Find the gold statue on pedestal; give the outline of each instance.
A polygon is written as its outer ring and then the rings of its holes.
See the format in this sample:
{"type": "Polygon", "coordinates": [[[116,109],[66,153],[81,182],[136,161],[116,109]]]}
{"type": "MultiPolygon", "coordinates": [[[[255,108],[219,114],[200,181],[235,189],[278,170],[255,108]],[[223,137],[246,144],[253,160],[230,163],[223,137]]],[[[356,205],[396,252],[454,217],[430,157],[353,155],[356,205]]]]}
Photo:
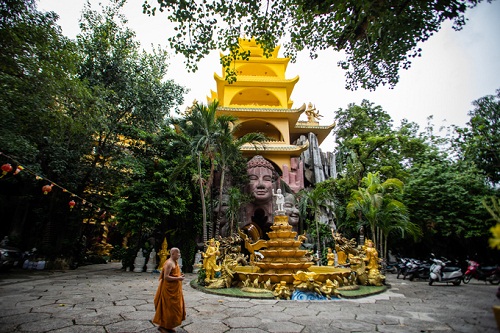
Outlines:
{"type": "Polygon", "coordinates": [[[308,122],[311,123],[317,124],[320,117],[324,117],[323,116],[319,114],[319,113],[313,105],[312,103],[309,103],[306,110],[305,111],[306,116],[307,114],[308,122]]]}
{"type": "Polygon", "coordinates": [[[204,258],[203,262],[203,266],[205,270],[206,274],[205,282],[208,282],[214,279],[216,272],[220,271],[220,266],[217,265],[217,257],[220,253],[219,248],[220,243],[212,238],[209,242],[208,246],[206,251],[202,253],[203,258],[204,258]]]}
{"type": "Polygon", "coordinates": [[[335,262],[335,255],[330,247],[327,250],[327,266],[334,266],[335,262]]]}
{"type": "Polygon", "coordinates": [[[375,249],[373,241],[367,238],[365,252],[366,256],[365,261],[367,262],[366,269],[368,272],[368,284],[371,285],[379,286],[383,285],[383,281],[385,281],[385,275],[380,274],[379,267],[380,260],[379,259],[377,250],[375,249]]]}
{"type": "Polygon", "coordinates": [[[168,244],[166,239],[165,237],[160,250],[158,253],[159,259],[159,264],[157,270],[161,270],[170,252],[167,248],[168,246],[168,244]]]}

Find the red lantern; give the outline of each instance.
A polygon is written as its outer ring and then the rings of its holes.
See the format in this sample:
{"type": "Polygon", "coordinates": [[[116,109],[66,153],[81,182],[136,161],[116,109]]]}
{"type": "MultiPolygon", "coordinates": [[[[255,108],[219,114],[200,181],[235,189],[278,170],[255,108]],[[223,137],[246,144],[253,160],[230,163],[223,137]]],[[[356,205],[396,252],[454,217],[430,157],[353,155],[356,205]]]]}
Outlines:
{"type": "Polygon", "coordinates": [[[11,164],[7,163],[1,166],[2,174],[0,177],[0,178],[4,176],[11,171],[12,171],[13,168],[12,168],[11,164]]]}
{"type": "Polygon", "coordinates": [[[70,210],[72,210],[76,204],[77,203],[73,200],[71,200],[68,204],[70,208],[70,210]]]}
{"type": "Polygon", "coordinates": [[[42,187],[43,194],[46,195],[50,192],[51,192],[53,184],[49,185],[46,185],[42,187]]]}

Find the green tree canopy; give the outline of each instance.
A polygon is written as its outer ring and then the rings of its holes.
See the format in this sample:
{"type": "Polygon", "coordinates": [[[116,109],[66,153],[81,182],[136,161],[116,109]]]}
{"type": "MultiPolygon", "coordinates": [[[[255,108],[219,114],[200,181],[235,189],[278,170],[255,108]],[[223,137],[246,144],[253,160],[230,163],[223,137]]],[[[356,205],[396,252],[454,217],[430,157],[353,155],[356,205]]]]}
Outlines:
{"type": "MultiPolygon", "coordinates": [[[[312,58],[316,57],[319,50],[330,49],[345,52],[347,58],[337,64],[346,71],[346,88],[353,89],[360,87],[373,90],[380,84],[393,86],[399,81],[399,69],[408,69],[411,64],[411,59],[422,54],[418,44],[425,41],[441,28],[441,24],[446,20],[453,20],[455,30],[459,30],[465,23],[464,13],[482,0],[475,0],[362,1],[358,0],[348,1],[287,0],[271,1],[231,1],[217,0],[200,2],[179,0],[173,1],[159,0],[154,4],[148,0],[144,0],[143,12],[154,15],[159,11],[165,13],[169,21],[175,24],[175,31],[168,39],[172,48],[186,57],[188,68],[196,69],[196,62],[205,56],[212,50],[238,51],[238,37],[243,36],[255,37],[268,53],[279,43],[284,43],[286,55],[294,58],[298,51],[308,49],[312,58]]],[[[245,53],[237,56],[245,57],[245,53]]]]}
{"type": "Polygon", "coordinates": [[[160,131],[170,111],[175,110],[182,101],[183,88],[166,79],[167,54],[159,49],[151,54],[138,51],[139,44],[133,40],[135,34],[126,28],[119,14],[123,1],[104,9],[102,14],[85,7],[82,22],[82,31],[75,42],[64,37],[56,23],[57,14],[39,12],[33,0],[14,0],[1,2],[0,33],[0,82],[3,88],[0,94],[0,137],[3,141],[2,152],[23,164],[25,171],[14,177],[5,178],[0,185],[0,207],[2,215],[9,222],[2,232],[17,235],[23,242],[22,247],[36,247],[51,255],[56,250],[70,254],[79,234],[83,219],[109,214],[96,213],[98,208],[109,208],[114,195],[139,175],[146,174],[148,158],[144,158],[145,152],[152,153],[145,146],[152,143],[152,134],[160,131]],[[68,213],[69,193],[57,188],[44,197],[40,188],[48,182],[34,177],[33,173],[60,185],[80,197],[74,210],[68,213]]]}
{"type": "Polygon", "coordinates": [[[500,88],[495,95],[491,95],[485,96],[473,102],[475,108],[469,112],[470,119],[464,128],[457,127],[456,130],[459,135],[457,139],[460,156],[467,160],[474,162],[479,169],[483,171],[493,185],[500,183],[500,88]]]}
{"type": "Polygon", "coordinates": [[[405,233],[410,234],[417,238],[420,233],[419,227],[410,222],[407,208],[401,201],[404,185],[399,179],[393,178],[388,179],[382,182],[378,173],[368,173],[367,177],[363,177],[363,185],[356,190],[352,191],[350,200],[347,206],[347,212],[353,217],[357,218],[359,226],[368,226],[372,235],[372,239],[375,243],[383,256],[386,256],[387,247],[382,247],[383,243],[387,244],[387,239],[390,233],[397,230],[404,237],[405,233]],[[378,235],[379,229],[384,237],[378,235]]]}

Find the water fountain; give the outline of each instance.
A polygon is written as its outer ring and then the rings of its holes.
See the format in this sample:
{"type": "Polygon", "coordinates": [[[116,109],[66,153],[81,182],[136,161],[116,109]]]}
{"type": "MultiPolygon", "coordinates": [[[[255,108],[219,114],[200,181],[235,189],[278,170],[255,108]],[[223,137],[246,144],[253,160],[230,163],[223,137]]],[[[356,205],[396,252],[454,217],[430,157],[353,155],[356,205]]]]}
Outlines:
{"type": "MultiPolygon", "coordinates": [[[[258,281],[259,284],[278,284],[282,289],[284,284],[292,291],[300,284],[297,276],[307,276],[306,280],[319,286],[330,280],[329,284],[333,283],[337,286],[345,286],[354,284],[350,268],[342,268],[330,266],[313,266],[314,264],[307,256],[308,250],[299,249],[306,237],[302,235],[297,237],[297,232],[292,231],[292,227],[288,222],[288,216],[279,210],[274,217],[274,222],[271,228],[273,230],[267,233],[269,240],[259,240],[259,251],[263,256],[262,260],[254,261],[248,266],[236,266],[235,271],[240,281],[258,281]]],[[[248,238],[245,237],[246,247],[251,249],[256,248],[255,243],[251,244],[248,238]]]]}

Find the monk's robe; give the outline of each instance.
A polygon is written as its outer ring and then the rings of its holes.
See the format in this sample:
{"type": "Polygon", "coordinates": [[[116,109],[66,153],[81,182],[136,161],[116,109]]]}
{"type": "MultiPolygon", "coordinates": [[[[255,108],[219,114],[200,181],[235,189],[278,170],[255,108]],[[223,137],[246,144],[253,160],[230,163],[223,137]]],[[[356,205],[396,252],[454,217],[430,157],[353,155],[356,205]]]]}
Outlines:
{"type": "MultiPolygon", "coordinates": [[[[162,271],[158,288],[154,299],[154,303],[156,312],[154,317],[153,322],[161,327],[168,329],[172,329],[182,324],[182,321],[186,319],[185,305],[182,290],[182,281],[168,281],[163,279],[163,271],[162,271]]],[[[171,270],[170,275],[176,277],[181,276],[181,272],[177,262],[175,268],[171,270]]]]}

